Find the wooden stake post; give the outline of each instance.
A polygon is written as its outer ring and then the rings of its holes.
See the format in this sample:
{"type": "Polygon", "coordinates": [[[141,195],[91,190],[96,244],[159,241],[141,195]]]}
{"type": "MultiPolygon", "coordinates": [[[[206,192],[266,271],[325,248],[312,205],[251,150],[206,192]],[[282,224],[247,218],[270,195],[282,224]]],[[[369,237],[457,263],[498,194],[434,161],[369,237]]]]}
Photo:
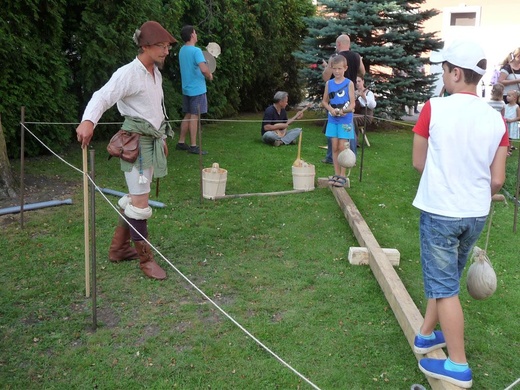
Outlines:
{"type": "Polygon", "coordinates": [[[86,146],[82,148],[83,172],[83,188],[84,192],[83,196],[84,204],[84,235],[85,257],[85,294],[87,298],[90,297],[90,268],[89,264],[90,260],[89,230],[89,218],[88,195],[88,175],[87,152],[87,148],[86,146]]]}

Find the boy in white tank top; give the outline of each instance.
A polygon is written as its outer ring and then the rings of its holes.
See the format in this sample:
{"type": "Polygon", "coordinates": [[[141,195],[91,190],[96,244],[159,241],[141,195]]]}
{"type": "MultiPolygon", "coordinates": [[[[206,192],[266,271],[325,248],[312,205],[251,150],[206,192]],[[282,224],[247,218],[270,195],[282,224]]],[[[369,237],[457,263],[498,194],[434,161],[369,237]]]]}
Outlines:
{"type": "Polygon", "coordinates": [[[449,358],[444,360],[425,358],[420,360],[419,369],[427,375],[466,388],[472,387],[472,372],[467,363],[464,345],[464,317],[459,299],[460,279],[469,255],[483,228],[490,208],[491,196],[499,191],[505,181],[505,165],[509,141],[504,121],[500,114],[477,95],[477,86],[486,68],[485,54],[479,44],[471,41],[455,41],[444,50],[432,55],[431,62],[442,63],[444,85],[450,96],[430,99],[425,105],[414,128],[413,153],[413,165],[421,174],[419,186],[413,205],[421,210],[420,225],[421,258],[425,295],[428,301],[424,321],[414,341],[414,352],[424,354],[441,347],[447,346],[449,358]],[[441,331],[433,331],[440,319],[441,331]]]}

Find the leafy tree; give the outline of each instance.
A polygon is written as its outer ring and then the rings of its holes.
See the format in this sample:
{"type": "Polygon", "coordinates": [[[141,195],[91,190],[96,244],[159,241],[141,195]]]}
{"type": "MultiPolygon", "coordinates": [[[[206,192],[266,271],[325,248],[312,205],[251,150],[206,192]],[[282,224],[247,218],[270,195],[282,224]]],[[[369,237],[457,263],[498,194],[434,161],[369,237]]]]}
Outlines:
{"type": "Polygon", "coordinates": [[[314,14],[315,10],[310,1],[292,0],[281,1],[259,0],[255,2],[251,2],[250,11],[255,18],[257,27],[247,41],[253,51],[251,58],[251,72],[244,86],[243,102],[242,109],[247,110],[253,110],[264,109],[267,104],[272,102],[272,97],[277,90],[283,90],[288,92],[292,103],[301,101],[302,95],[302,90],[298,80],[298,69],[300,65],[291,53],[300,46],[302,38],[306,33],[306,28],[302,17],[314,14]]]}
{"type": "MultiPolygon", "coordinates": [[[[178,53],[183,44],[180,38],[180,30],[183,25],[190,24],[196,28],[198,35],[198,46],[204,49],[207,44],[213,41],[220,44],[222,52],[217,61],[217,69],[214,80],[208,84],[209,117],[217,118],[232,115],[242,110],[253,110],[262,109],[271,102],[272,96],[277,89],[287,90],[295,101],[299,101],[301,90],[299,86],[297,63],[290,54],[301,42],[306,27],[302,20],[303,16],[312,14],[314,10],[310,0],[271,1],[261,0],[252,1],[232,0],[188,0],[152,1],[145,4],[136,0],[129,0],[123,14],[118,2],[76,1],[76,7],[69,6],[69,25],[71,30],[77,30],[68,44],[74,54],[69,57],[71,66],[75,73],[74,84],[80,106],[80,114],[93,92],[103,85],[115,69],[129,61],[137,53],[131,38],[134,30],[147,19],[157,20],[180,41],[173,48],[163,70],[166,109],[170,119],[182,119],[181,106],[182,98],[178,53]]],[[[114,109],[104,115],[104,121],[118,120],[118,112],[114,109]]],[[[97,130],[96,137],[107,137],[102,131],[97,130]]]]}
{"type": "Polygon", "coordinates": [[[184,12],[183,23],[195,25],[199,36],[199,45],[203,46],[212,41],[219,43],[223,53],[217,58],[217,68],[214,81],[208,85],[209,112],[211,116],[218,117],[233,114],[239,111],[251,111],[262,110],[272,102],[272,97],[277,90],[284,90],[288,92],[292,102],[299,102],[301,98],[301,90],[298,78],[298,69],[300,65],[292,55],[293,50],[299,47],[307,29],[301,18],[314,14],[315,9],[310,0],[248,0],[216,0],[212,1],[189,2],[193,6],[184,12]]]}
{"type": "MultiPolygon", "coordinates": [[[[300,46],[307,28],[301,17],[315,14],[311,0],[150,0],[126,0],[123,7],[120,1],[75,0],[19,1],[8,1],[0,11],[0,113],[3,117],[7,147],[10,158],[19,155],[19,130],[20,106],[26,106],[26,121],[64,123],[68,125],[38,125],[38,133],[44,143],[59,151],[73,140],[75,127],[93,93],[105,83],[116,69],[131,61],[138,53],[132,38],[135,29],[147,20],[157,20],[180,41],[172,50],[163,70],[163,82],[166,110],[170,119],[180,119],[182,97],[179,66],[177,54],[181,46],[179,29],[187,23],[196,27],[199,37],[199,46],[203,48],[211,41],[221,44],[222,53],[217,60],[218,67],[213,82],[208,83],[209,118],[220,118],[245,110],[260,110],[269,104],[275,91],[281,89],[289,92],[292,102],[300,101],[301,91],[297,75],[300,63],[290,54],[300,46]]],[[[25,149],[30,156],[42,153],[44,147],[29,138],[25,149]]],[[[121,122],[120,114],[113,108],[103,116],[103,122],[121,122]]],[[[114,131],[113,127],[98,126],[94,137],[105,138],[114,131]]]]}
{"type": "MultiPolygon", "coordinates": [[[[73,73],[73,81],[72,88],[79,103],[79,108],[75,113],[77,122],[79,122],[85,108],[93,93],[104,85],[118,68],[130,62],[136,57],[138,50],[132,38],[135,30],[148,20],[157,20],[178,39],[177,29],[174,21],[168,17],[175,14],[172,9],[167,8],[162,0],[152,0],[145,2],[134,0],[127,0],[123,8],[118,1],[76,0],[68,3],[66,20],[66,28],[69,32],[64,44],[67,49],[66,53],[70,68],[73,73]]],[[[115,105],[103,115],[102,122],[118,123],[123,121],[115,105]]],[[[114,126],[97,126],[95,133],[95,139],[104,139],[114,133],[114,126]]],[[[164,78],[165,89],[172,90],[169,79],[164,78]]],[[[168,97],[164,102],[168,104],[168,97]]]]}
{"type": "Polygon", "coordinates": [[[13,175],[11,170],[11,166],[7,155],[7,151],[1,118],[0,114],[0,198],[5,197],[16,197],[16,186],[13,175]]]}
{"type": "MultiPolygon", "coordinates": [[[[403,105],[413,106],[415,102],[427,100],[431,95],[435,76],[431,75],[426,76],[421,72],[422,67],[428,60],[420,55],[441,48],[440,40],[435,37],[435,33],[424,33],[422,26],[423,22],[438,14],[437,10],[421,10],[420,6],[425,0],[408,1],[396,0],[391,1],[385,0],[362,1],[346,0],[340,1],[324,0],[320,2],[318,16],[305,19],[310,33],[304,40],[302,51],[294,54],[308,64],[315,64],[323,58],[328,59],[335,49],[335,38],[342,33],[346,33],[350,36],[352,44],[351,49],[360,53],[367,72],[365,85],[371,85],[372,90],[378,95],[378,111],[380,116],[384,111],[391,117],[398,118],[403,116],[403,105]]],[[[307,84],[310,96],[315,99],[320,99],[323,91],[323,82],[321,78],[322,66],[302,70],[301,75],[307,84]]]]}
{"type": "MultiPolygon", "coordinates": [[[[69,92],[71,73],[62,51],[63,33],[62,22],[67,2],[63,0],[50,0],[45,2],[33,1],[8,1],[0,9],[0,92],[0,111],[3,121],[8,154],[11,157],[20,155],[19,133],[20,127],[20,107],[25,106],[25,121],[51,122],[66,123],[72,121],[77,110],[76,99],[69,92]]],[[[71,134],[69,126],[55,126],[39,125],[37,131],[39,137],[44,143],[55,146],[57,150],[70,142],[71,134]]],[[[34,155],[41,152],[44,148],[32,137],[27,137],[25,147],[27,155],[34,155]]]]}

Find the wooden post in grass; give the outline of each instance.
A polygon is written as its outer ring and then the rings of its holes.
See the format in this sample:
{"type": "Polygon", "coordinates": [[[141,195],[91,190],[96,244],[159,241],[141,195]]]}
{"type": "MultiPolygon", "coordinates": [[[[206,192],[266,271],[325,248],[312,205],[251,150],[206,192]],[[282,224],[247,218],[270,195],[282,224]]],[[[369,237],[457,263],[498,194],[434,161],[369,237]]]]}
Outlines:
{"type": "MultiPolygon", "coordinates": [[[[385,296],[413,351],[414,338],[423,322],[423,317],[397,274],[383,249],[379,244],[354,203],[344,188],[336,187],[330,187],[352,230],[360,245],[367,248],[369,256],[369,265],[385,296]]],[[[447,382],[432,378],[426,377],[430,384],[432,390],[454,390],[460,388],[447,382]]],[[[447,359],[443,349],[438,349],[427,354],[426,357],[437,359],[447,359]]],[[[323,186],[327,179],[321,178],[317,182],[323,186]]],[[[415,354],[417,361],[425,355],[415,354]]]]}
{"type": "Polygon", "coordinates": [[[200,202],[202,205],[203,201],[203,171],[202,150],[202,133],[201,120],[200,103],[198,106],[197,130],[199,145],[199,160],[200,188],[200,202]]]}
{"type": "Polygon", "coordinates": [[[96,251],[96,242],[95,219],[95,182],[94,184],[95,176],[95,153],[94,149],[90,149],[90,176],[92,179],[90,183],[90,200],[91,208],[90,206],[91,236],[91,249],[92,259],[91,263],[92,281],[92,305],[93,325],[93,329],[96,330],[97,328],[97,294],[96,251]]]}
{"type": "Polygon", "coordinates": [[[21,142],[20,147],[21,151],[20,158],[20,226],[23,230],[24,226],[24,205],[25,199],[24,201],[25,191],[25,158],[25,106],[21,106],[21,142]]]}
{"type": "Polygon", "coordinates": [[[89,232],[89,228],[88,187],[88,179],[87,150],[87,146],[82,147],[83,174],[83,186],[84,216],[84,236],[85,258],[85,294],[87,298],[90,297],[90,268],[89,264],[90,260],[89,232]]]}

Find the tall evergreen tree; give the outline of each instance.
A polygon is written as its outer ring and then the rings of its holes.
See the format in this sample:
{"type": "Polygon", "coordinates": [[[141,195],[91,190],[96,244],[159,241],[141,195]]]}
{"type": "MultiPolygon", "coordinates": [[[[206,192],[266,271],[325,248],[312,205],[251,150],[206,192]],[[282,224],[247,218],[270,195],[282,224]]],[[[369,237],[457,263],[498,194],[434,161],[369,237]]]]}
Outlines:
{"type": "Polygon", "coordinates": [[[420,6],[427,0],[406,1],[402,0],[369,0],[365,1],[345,0],[341,1],[323,0],[319,2],[317,17],[306,18],[309,34],[304,40],[302,51],[295,53],[298,58],[310,65],[300,73],[308,86],[309,95],[316,100],[321,99],[323,87],[321,59],[328,59],[335,49],[335,38],[343,32],[350,36],[352,44],[351,49],[360,53],[366,68],[365,85],[369,85],[378,97],[378,117],[385,113],[392,118],[399,118],[404,114],[403,105],[413,106],[415,102],[425,101],[432,95],[434,76],[430,75],[426,76],[422,71],[424,64],[428,63],[428,58],[420,56],[432,50],[438,50],[441,46],[440,40],[435,37],[435,33],[424,33],[423,23],[439,13],[435,9],[421,10],[420,6]]]}

